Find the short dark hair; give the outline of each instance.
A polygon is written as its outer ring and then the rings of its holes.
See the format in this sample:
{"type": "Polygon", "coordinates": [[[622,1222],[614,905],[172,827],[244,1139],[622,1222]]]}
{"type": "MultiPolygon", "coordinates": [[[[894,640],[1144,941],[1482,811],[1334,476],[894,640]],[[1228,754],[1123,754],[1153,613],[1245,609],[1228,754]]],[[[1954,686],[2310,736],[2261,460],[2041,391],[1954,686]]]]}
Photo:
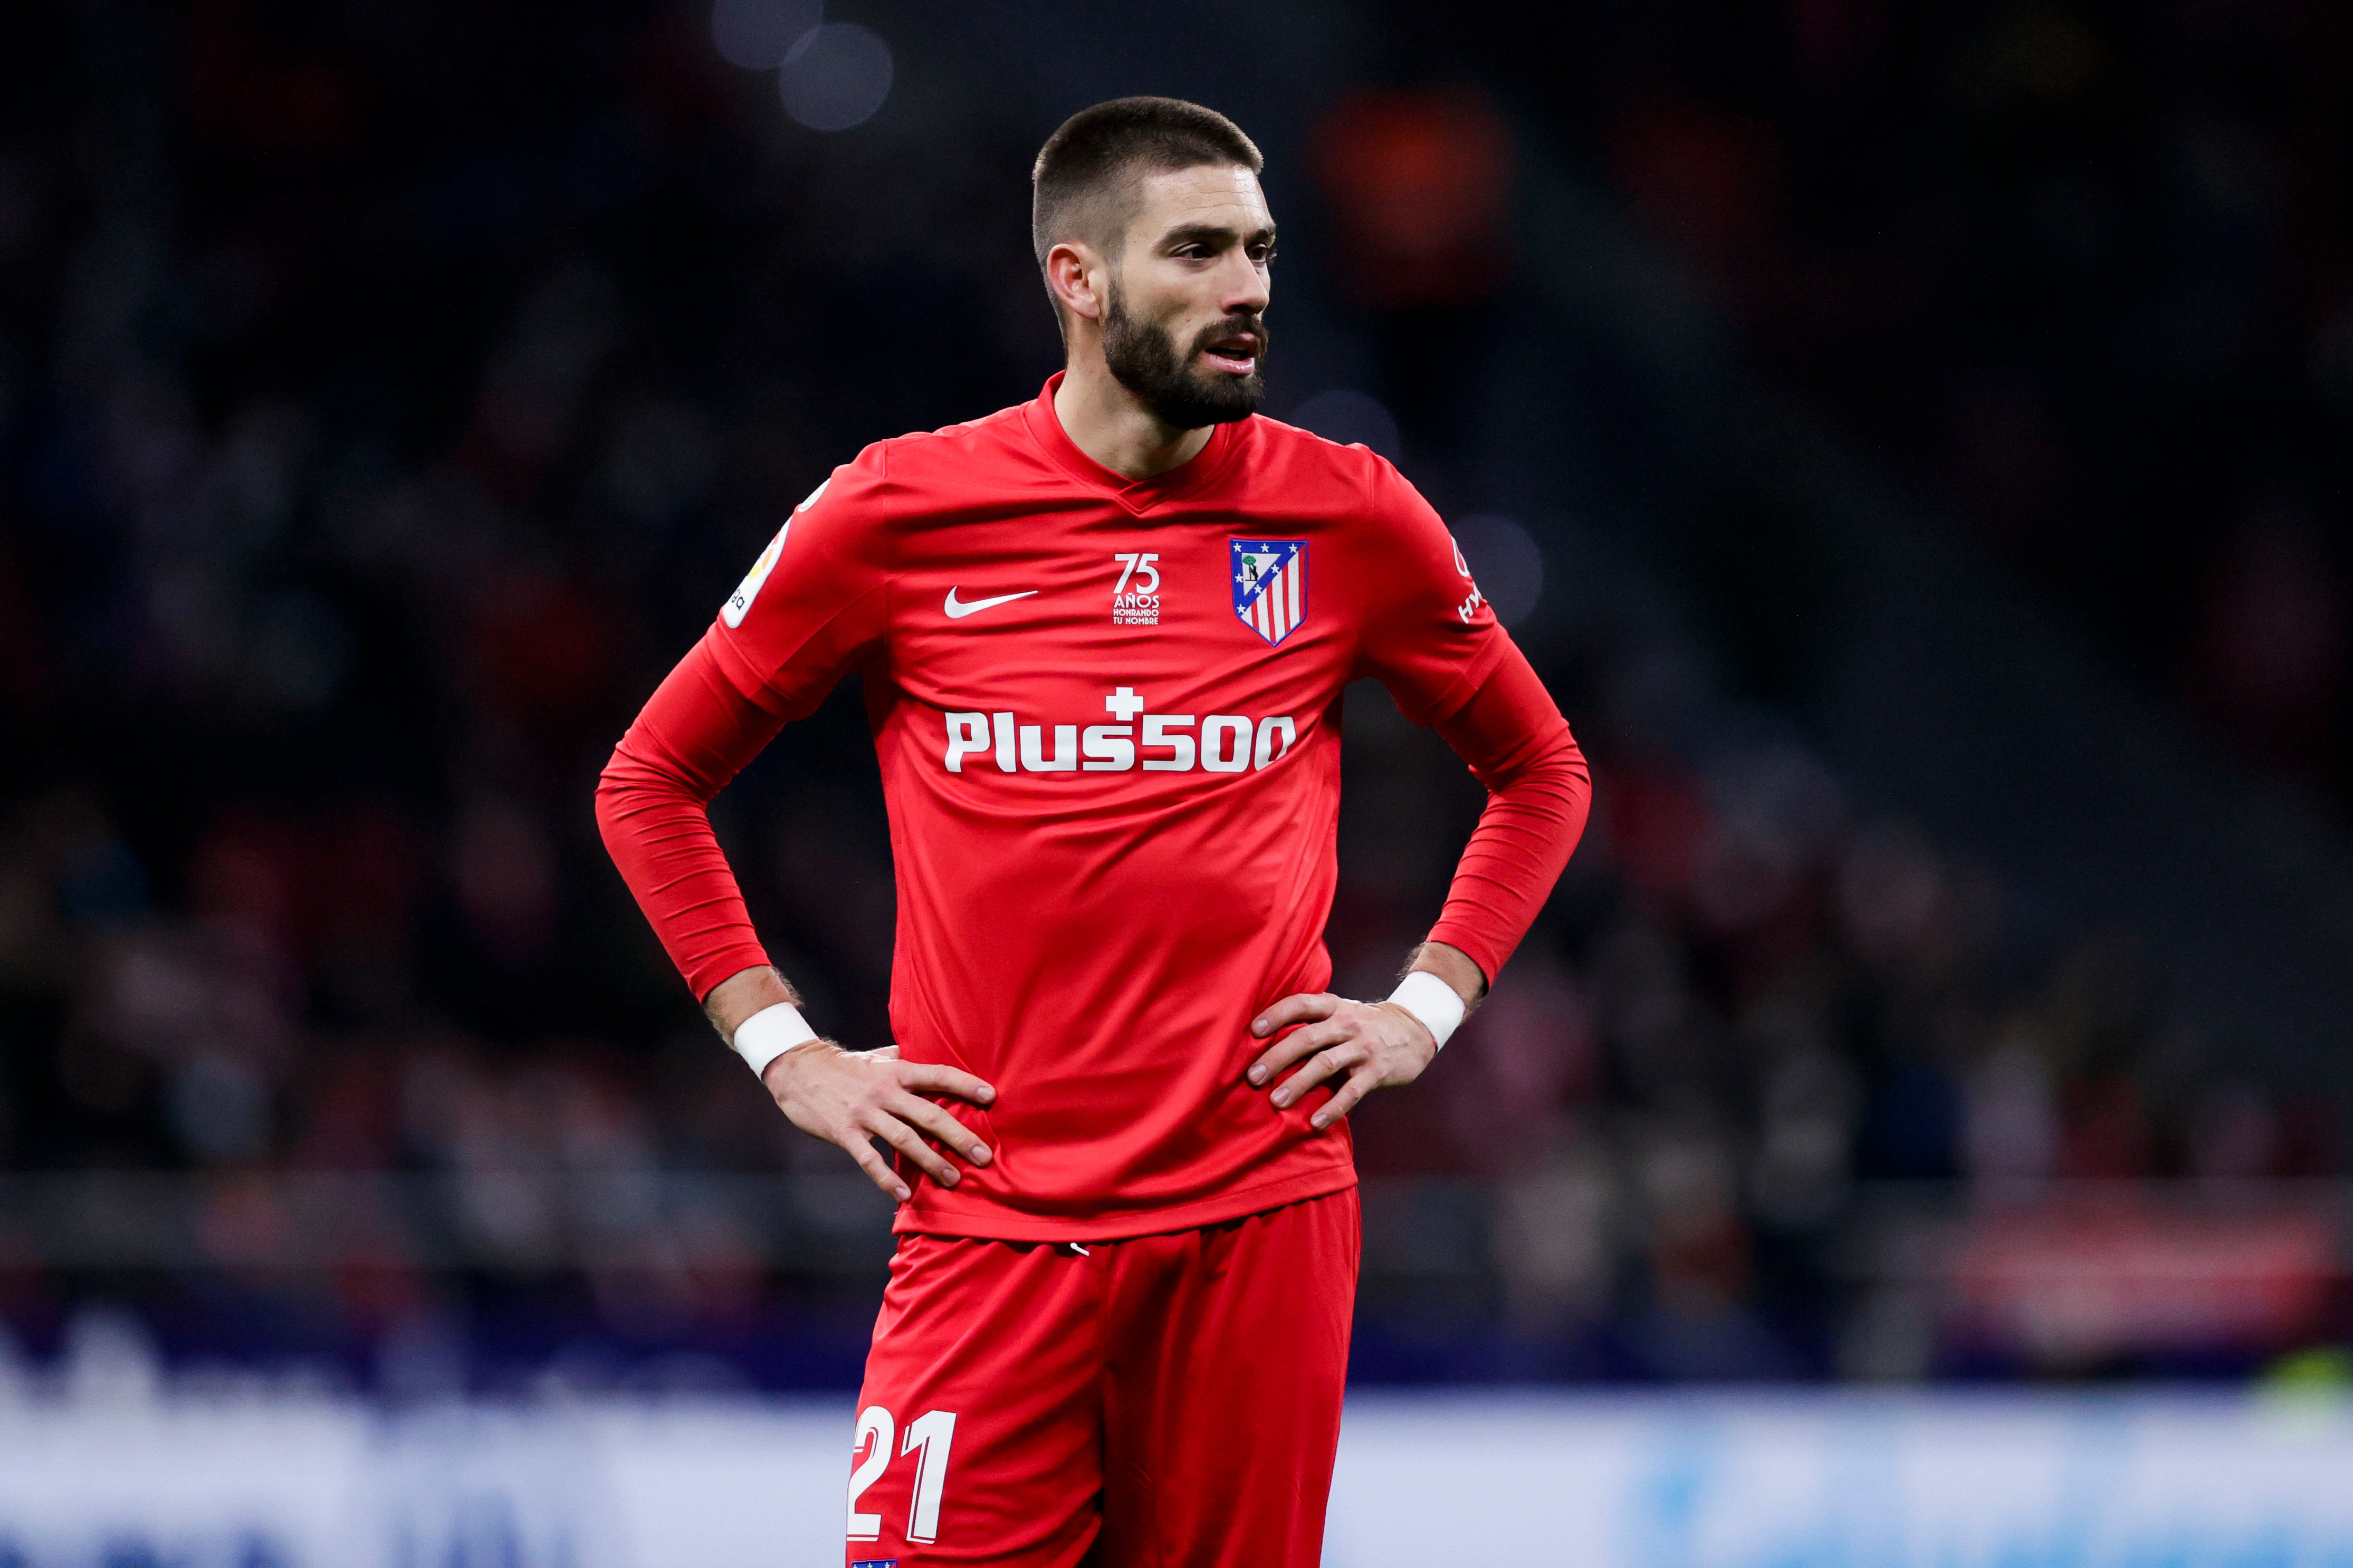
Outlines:
{"type": "Polygon", "coordinates": [[[1143,177],[1147,174],[1179,171],[1205,164],[1237,165],[1261,173],[1263,160],[1257,146],[1229,118],[1198,104],[1166,97],[1136,96],[1101,102],[1071,117],[1045,142],[1033,168],[1033,248],[1041,268],[1053,244],[1071,237],[1095,239],[1123,234],[1143,177]]]}

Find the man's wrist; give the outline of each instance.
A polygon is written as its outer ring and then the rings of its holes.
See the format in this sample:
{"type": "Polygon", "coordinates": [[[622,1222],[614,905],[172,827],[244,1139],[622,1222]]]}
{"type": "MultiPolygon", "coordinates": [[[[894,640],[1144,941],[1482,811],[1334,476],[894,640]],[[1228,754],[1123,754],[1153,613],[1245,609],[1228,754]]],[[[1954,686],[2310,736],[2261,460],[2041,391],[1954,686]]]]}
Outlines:
{"type": "Polygon", "coordinates": [[[1417,969],[1409,973],[1386,1001],[1418,1019],[1430,1032],[1437,1047],[1441,1049],[1469,1011],[1463,998],[1448,982],[1428,969],[1417,969]]]}
{"type": "Polygon", "coordinates": [[[1406,972],[1427,971],[1445,982],[1461,996],[1467,1009],[1475,1010],[1489,988],[1485,971],[1461,949],[1441,941],[1425,941],[1414,949],[1406,966],[1406,972]]]}
{"type": "Polygon", "coordinates": [[[728,1044],[764,1081],[766,1068],[774,1060],[794,1047],[818,1038],[791,1002],[777,1002],[747,1017],[732,1031],[728,1044]]]}

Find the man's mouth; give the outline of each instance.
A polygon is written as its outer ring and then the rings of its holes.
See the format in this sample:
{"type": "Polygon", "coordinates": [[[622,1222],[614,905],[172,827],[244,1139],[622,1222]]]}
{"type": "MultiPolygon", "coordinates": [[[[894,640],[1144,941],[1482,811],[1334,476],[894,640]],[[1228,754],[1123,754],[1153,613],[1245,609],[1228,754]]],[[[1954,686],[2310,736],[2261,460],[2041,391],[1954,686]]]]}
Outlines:
{"type": "Polygon", "coordinates": [[[1204,344],[1200,351],[1201,356],[1213,367],[1232,374],[1245,376],[1254,373],[1262,346],[1260,334],[1250,331],[1224,333],[1204,344]]]}

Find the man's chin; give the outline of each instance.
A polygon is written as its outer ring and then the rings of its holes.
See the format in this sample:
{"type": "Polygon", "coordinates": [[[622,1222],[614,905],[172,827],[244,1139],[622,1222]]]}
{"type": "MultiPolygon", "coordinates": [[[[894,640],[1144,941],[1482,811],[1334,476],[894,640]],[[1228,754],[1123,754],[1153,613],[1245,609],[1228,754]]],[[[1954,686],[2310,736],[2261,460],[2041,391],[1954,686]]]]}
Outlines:
{"type": "Polygon", "coordinates": [[[1191,413],[1198,416],[1187,422],[1195,426],[1242,420],[1255,413],[1262,402],[1265,389],[1261,374],[1255,367],[1245,374],[1207,366],[1192,375],[1192,396],[1187,399],[1191,413]]]}
{"type": "Polygon", "coordinates": [[[1264,397],[1264,383],[1256,363],[1247,375],[1212,368],[1198,355],[1191,364],[1180,370],[1170,364],[1165,369],[1114,353],[1107,356],[1112,374],[1165,425],[1174,429],[1194,429],[1242,420],[1255,413],[1264,397]]]}

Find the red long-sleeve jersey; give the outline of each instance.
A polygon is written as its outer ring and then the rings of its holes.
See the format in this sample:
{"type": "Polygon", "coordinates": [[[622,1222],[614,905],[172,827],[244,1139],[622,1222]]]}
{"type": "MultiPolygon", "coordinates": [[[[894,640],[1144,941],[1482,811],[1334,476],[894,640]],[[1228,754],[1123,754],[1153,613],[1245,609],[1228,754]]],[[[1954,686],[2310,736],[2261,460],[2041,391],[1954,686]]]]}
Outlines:
{"type": "Polygon", "coordinates": [[[614,858],[696,996],[765,958],[707,820],[705,803],[787,722],[808,713],[848,670],[860,672],[890,816],[899,905],[891,1021],[906,1058],[963,1066],[998,1089],[987,1110],[948,1102],[996,1153],[949,1190],[912,1172],[900,1229],[1017,1240],[1103,1240],[1204,1225],[1343,1189],[1355,1181],[1345,1127],[1311,1128],[1317,1095],[1283,1110],[1245,1083],[1254,1014],[1284,994],[1324,987],[1332,969],[1321,938],[1335,887],[1340,693],[1354,678],[1379,677],[1409,715],[1440,731],[1491,792],[1431,938],[1462,949],[1492,980],[1524,934],[1580,836],[1590,792],[1567,724],[1492,613],[1438,516],[1384,459],[1260,416],[1218,427],[1204,452],[1169,474],[1134,482],[1094,464],[1060,430],[1050,384],[1038,400],[973,423],[871,446],[804,501],[618,746],[598,791],[598,820],[614,858]]]}

